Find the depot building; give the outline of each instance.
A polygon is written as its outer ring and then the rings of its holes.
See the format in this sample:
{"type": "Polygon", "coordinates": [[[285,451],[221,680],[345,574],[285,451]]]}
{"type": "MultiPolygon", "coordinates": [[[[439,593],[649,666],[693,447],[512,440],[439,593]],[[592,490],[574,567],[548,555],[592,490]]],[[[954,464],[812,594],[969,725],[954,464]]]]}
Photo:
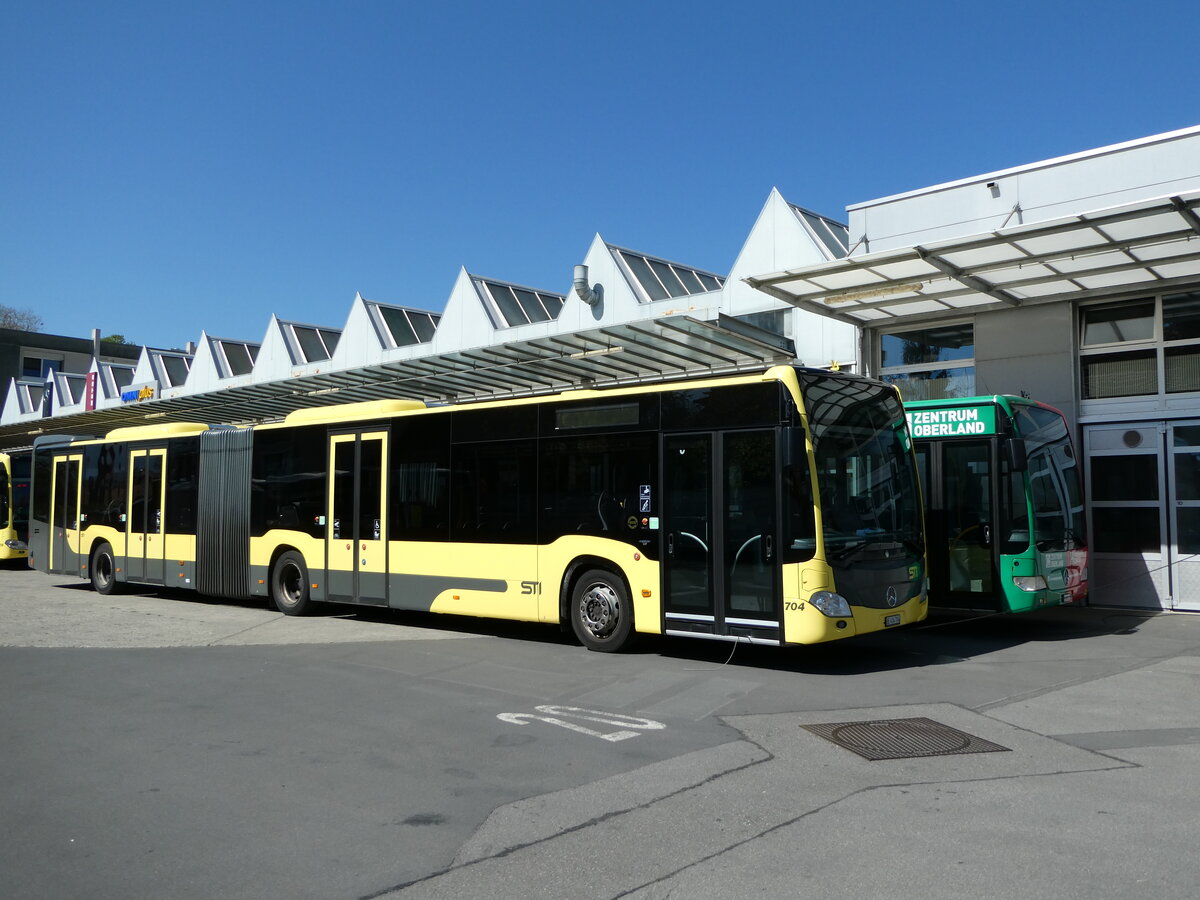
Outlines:
{"type": "MultiPolygon", "coordinates": [[[[998,394],[1027,395],[1064,411],[1084,462],[1093,604],[1200,612],[1200,126],[853,204],[842,217],[822,216],[771,191],[728,273],[710,272],[595,236],[578,266],[564,260],[564,285],[540,287],[462,270],[439,312],[355,296],[344,325],[301,323],[276,314],[258,334],[221,339],[244,325],[218,322],[181,350],[142,348],[136,362],[116,359],[97,343],[90,359],[45,358],[51,336],[19,335],[21,367],[10,380],[0,418],[0,449],[28,446],[41,433],[93,434],[148,421],[270,422],[297,408],[386,397],[442,401],[487,399],[753,370],[784,361],[854,371],[896,383],[906,401],[998,394]]],[[[911,424],[917,437],[988,433],[989,424],[930,413],[911,424]]]]}

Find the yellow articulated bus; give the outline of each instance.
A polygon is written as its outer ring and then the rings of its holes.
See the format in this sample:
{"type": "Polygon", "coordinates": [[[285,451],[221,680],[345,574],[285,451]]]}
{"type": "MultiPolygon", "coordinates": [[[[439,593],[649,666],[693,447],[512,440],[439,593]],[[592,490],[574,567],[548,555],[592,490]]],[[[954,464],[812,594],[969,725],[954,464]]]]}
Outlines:
{"type": "Polygon", "coordinates": [[[27,451],[16,453],[0,453],[0,561],[27,558],[27,538],[29,512],[31,455],[27,451]]]}
{"type": "Polygon", "coordinates": [[[246,428],[177,423],[115,430],[102,439],[41,436],[34,446],[31,563],[42,571],[80,575],[106,594],[129,582],[177,586],[224,598],[269,597],[282,612],[295,616],[324,601],[561,624],[592,650],[618,651],[640,632],[776,644],[815,643],[912,623],[927,616],[927,591],[921,506],[909,430],[895,389],[867,378],[780,365],[761,373],[510,400],[429,407],[417,401],[385,400],[299,410],[281,422],[246,428]]]}

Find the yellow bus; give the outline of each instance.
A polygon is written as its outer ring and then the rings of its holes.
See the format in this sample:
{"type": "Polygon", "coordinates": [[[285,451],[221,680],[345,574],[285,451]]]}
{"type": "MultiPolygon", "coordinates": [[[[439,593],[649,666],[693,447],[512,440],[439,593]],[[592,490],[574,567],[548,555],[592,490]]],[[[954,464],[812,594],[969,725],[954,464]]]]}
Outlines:
{"type": "Polygon", "coordinates": [[[29,511],[31,455],[27,452],[0,453],[0,561],[26,558],[28,554],[27,546],[29,511]]]}
{"type": "Polygon", "coordinates": [[[88,577],[97,591],[106,594],[129,582],[184,587],[222,598],[269,597],[284,614],[303,614],[322,601],[561,624],[592,650],[618,651],[640,632],[782,645],[826,641],[916,622],[928,613],[923,525],[915,463],[904,413],[896,389],[863,377],[780,365],[759,373],[498,401],[428,407],[419,401],[384,400],[298,410],[280,422],[245,428],[178,423],[118,429],[99,440],[43,435],[34,445],[31,563],[40,570],[88,577]]]}

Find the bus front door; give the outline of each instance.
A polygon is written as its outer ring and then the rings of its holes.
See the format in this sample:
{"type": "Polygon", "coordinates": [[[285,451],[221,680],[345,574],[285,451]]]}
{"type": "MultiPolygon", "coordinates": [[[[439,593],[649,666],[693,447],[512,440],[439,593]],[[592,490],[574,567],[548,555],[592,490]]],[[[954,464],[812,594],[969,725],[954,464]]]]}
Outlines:
{"type": "Polygon", "coordinates": [[[777,439],[774,429],[665,436],[663,446],[664,521],[663,586],[667,630],[699,633],[757,635],[771,639],[778,637],[779,609],[777,510],[779,499],[777,471],[777,439]]]}
{"type": "Polygon", "coordinates": [[[165,581],[165,554],[164,529],[166,448],[130,450],[126,535],[125,575],[128,580],[161,584],[165,581]]]}
{"type": "Polygon", "coordinates": [[[48,571],[69,574],[80,574],[80,485],[82,466],[82,454],[55,458],[51,492],[51,523],[48,571]]]}
{"type": "Polygon", "coordinates": [[[387,431],[375,432],[330,435],[328,444],[329,480],[328,513],[326,518],[327,562],[326,582],[329,600],[387,606],[387,544],[385,508],[387,431]]]}
{"type": "Polygon", "coordinates": [[[996,554],[997,540],[994,498],[995,442],[989,438],[924,442],[917,442],[917,453],[925,489],[932,605],[942,607],[969,609],[999,609],[1002,600],[996,589],[996,554]]]}

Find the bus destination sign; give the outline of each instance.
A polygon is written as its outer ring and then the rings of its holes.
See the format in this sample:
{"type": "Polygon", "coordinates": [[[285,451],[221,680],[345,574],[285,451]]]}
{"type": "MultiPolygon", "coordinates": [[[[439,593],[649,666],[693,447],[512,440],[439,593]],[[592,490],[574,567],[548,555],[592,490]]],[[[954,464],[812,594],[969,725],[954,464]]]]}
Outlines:
{"type": "Polygon", "coordinates": [[[959,408],[909,410],[906,414],[913,439],[948,437],[991,435],[996,433],[996,421],[995,408],[991,406],[974,406],[959,408]]]}

